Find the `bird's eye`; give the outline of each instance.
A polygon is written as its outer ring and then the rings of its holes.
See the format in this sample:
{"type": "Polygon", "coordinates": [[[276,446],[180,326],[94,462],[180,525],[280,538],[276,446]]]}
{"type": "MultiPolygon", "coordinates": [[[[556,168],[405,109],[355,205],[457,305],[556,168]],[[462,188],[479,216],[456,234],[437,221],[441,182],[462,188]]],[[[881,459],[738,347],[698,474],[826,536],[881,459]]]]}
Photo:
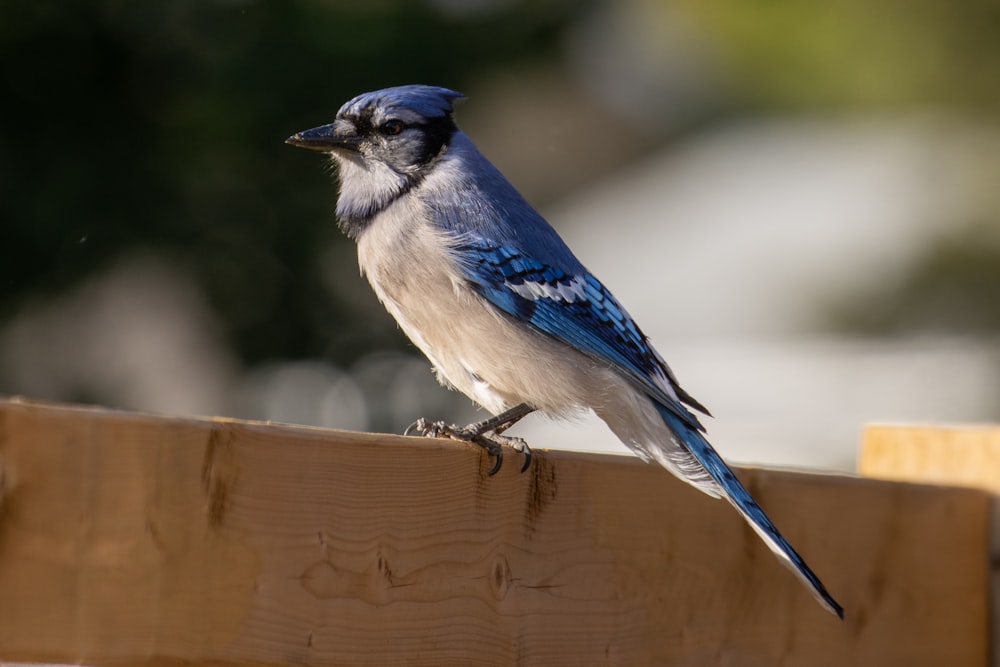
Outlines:
{"type": "Polygon", "coordinates": [[[392,136],[400,134],[405,127],[403,121],[392,119],[381,124],[379,128],[380,133],[387,136],[392,136]]]}

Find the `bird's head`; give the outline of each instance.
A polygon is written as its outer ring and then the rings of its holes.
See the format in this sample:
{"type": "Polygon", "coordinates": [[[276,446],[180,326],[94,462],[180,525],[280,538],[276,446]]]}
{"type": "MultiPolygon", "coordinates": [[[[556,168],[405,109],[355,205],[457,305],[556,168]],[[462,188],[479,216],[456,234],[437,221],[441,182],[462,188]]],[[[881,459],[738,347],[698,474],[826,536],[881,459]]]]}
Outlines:
{"type": "Polygon", "coordinates": [[[297,133],[287,139],[286,143],[305,148],[329,153],[340,167],[341,194],[337,210],[341,218],[369,218],[419,181],[446,147],[457,129],[452,118],[453,102],[463,98],[463,94],[445,88],[422,85],[405,85],[362,94],[343,104],[332,123],[297,133]]]}
{"type": "Polygon", "coordinates": [[[405,85],[362,94],[345,103],[339,110],[333,123],[300,132],[288,138],[285,142],[300,147],[332,153],[337,159],[376,161],[382,162],[401,173],[410,172],[431,161],[447,143],[456,128],[451,116],[454,101],[464,98],[462,94],[445,88],[422,85],[405,85]]]}

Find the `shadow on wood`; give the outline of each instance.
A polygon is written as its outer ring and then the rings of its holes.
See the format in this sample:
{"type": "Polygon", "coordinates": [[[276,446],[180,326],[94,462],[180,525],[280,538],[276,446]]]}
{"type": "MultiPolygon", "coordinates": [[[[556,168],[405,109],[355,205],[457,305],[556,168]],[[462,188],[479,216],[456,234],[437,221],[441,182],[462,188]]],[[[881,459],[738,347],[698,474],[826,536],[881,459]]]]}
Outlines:
{"type": "Polygon", "coordinates": [[[192,663],[337,665],[566,664],[753,665],[986,665],[989,495],[979,491],[777,471],[741,470],[739,475],[847,610],[844,623],[823,610],[726,503],[712,500],[657,467],[626,457],[540,451],[526,474],[509,462],[494,478],[486,475],[492,463],[482,452],[459,443],[224,420],[180,419],[14,401],[0,402],[0,660],[145,665],[192,663]]]}

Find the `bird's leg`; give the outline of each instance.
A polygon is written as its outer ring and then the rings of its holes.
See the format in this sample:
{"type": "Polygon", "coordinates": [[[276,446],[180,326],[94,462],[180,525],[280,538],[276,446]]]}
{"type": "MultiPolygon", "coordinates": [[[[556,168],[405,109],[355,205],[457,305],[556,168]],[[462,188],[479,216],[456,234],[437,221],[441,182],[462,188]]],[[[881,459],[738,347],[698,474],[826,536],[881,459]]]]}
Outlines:
{"type": "Polygon", "coordinates": [[[403,435],[418,432],[427,437],[447,437],[467,442],[472,442],[486,449],[488,453],[498,460],[488,475],[494,475],[501,468],[503,460],[503,446],[505,445],[524,455],[525,460],[520,472],[525,471],[530,464],[532,456],[531,449],[523,439],[505,436],[501,434],[535,409],[528,405],[521,403],[497,415],[463,427],[448,424],[442,421],[430,422],[423,418],[419,419],[407,428],[403,435]]]}
{"type": "Polygon", "coordinates": [[[533,412],[534,408],[525,403],[521,403],[505,411],[500,414],[466,426],[463,430],[469,432],[480,434],[491,433],[499,435],[529,414],[533,412]]]}

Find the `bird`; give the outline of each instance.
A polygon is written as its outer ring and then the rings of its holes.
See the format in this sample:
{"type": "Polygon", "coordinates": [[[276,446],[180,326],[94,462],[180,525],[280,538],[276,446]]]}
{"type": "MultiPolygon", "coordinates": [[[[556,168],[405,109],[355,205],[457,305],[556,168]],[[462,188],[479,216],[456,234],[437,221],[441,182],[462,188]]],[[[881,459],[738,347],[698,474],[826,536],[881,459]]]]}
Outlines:
{"type": "Polygon", "coordinates": [[[709,496],[728,500],[775,555],[802,581],[822,606],[843,620],[843,609],[710,444],[697,413],[710,416],[708,410],[681,387],[675,375],[617,298],[581,262],[551,226],[455,124],[454,107],[465,95],[447,88],[425,85],[403,85],[360,94],[343,104],[332,122],[289,136],[287,144],[327,153],[337,168],[339,185],[335,216],[342,231],[357,244],[359,266],[380,301],[413,343],[428,357],[441,384],[460,391],[494,416],[463,428],[422,419],[414,424],[424,435],[453,437],[481,445],[498,458],[491,475],[499,469],[505,444],[526,455],[523,470],[530,464],[530,448],[522,440],[502,435],[506,429],[533,411],[560,418],[592,410],[628,448],[645,461],[654,461],[709,496]]]}

